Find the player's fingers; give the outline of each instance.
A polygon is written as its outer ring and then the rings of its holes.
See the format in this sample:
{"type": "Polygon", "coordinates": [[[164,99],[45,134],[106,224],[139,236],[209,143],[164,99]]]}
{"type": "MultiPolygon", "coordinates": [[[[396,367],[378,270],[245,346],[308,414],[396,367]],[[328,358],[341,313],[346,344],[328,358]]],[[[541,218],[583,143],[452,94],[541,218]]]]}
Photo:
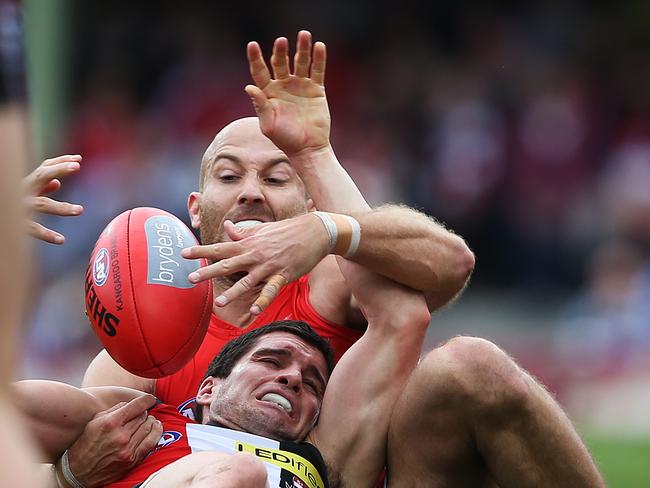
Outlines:
{"type": "Polygon", "coordinates": [[[130,449],[132,452],[137,450],[141,444],[150,434],[152,430],[159,422],[156,418],[151,415],[146,415],[143,421],[138,425],[136,429],[131,436],[129,443],[130,449]]]}
{"type": "Polygon", "coordinates": [[[324,43],[319,41],[314,44],[313,53],[313,59],[311,67],[311,79],[315,82],[324,87],[325,72],[326,64],[326,47],[324,43]]]}
{"type": "Polygon", "coordinates": [[[110,415],[115,417],[121,424],[125,424],[135,418],[142,415],[146,410],[154,406],[156,399],[153,395],[145,394],[132,400],[110,414],[110,415]]]}
{"type": "Polygon", "coordinates": [[[163,426],[161,422],[153,417],[149,416],[152,420],[148,431],[145,436],[139,443],[135,444],[135,453],[138,460],[144,459],[144,457],[156,447],[163,433],[163,426]]]}
{"type": "Polygon", "coordinates": [[[298,33],[296,53],[294,57],[294,74],[299,77],[309,77],[309,67],[311,60],[311,51],[312,47],[311,38],[311,33],[304,30],[298,33]]]}
{"type": "Polygon", "coordinates": [[[65,243],[65,237],[61,234],[50,229],[36,222],[32,221],[26,221],[26,230],[27,234],[34,238],[53,244],[59,245],[65,243]]]}
{"type": "Polygon", "coordinates": [[[257,277],[253,271],[243,277],[227,290],[215,298],[214,303],[218,306],[224,306],[240,296],[254,288],[260,282],[260,278],[257,277]]]}
{"type": "Polygon", "coordinates": [[[96,418],[109,414],[118,409],[124,406],[128,402],[120,402],[106,410],[100,412],[96,414],[94,418],[96,418]]]}
{"type": "Polygon", "coordinates": [[[192,246],[181,250],[181,256],[186,259],[197,259],[204,258],[213,261],[228,258],[243,252],[242,244],[231,242],[222,242],[213,244],[192,246]]]}
{"type": "Polygon", "coordinates": [[[240,272],[248,271],[254,262],[249,255],[245,254],[243,255],[222,259],[210,265],[198,269],[188,275],[188,280],[192,283],[197,283],[218,277],[228,276],[240,272]]]}
{"type": "Polygon", "coordinates": [[[252,85],[246,85],[245,91],[250,98],[254,106],[256,112],[259,118],[263,118],[266,114],[271,108],[267,103],[268,99],[262,90],[258,86],[252,85]]]}
{"type": "MultiPolygon", "coordinates": [[[[241,222],[235,225],[231,220],[226,220],[224,223],[223,228],[229,238],[234,242],[240,241],[248,237],[255,235],[260,229],[267,224],[257,221],[241,222]]],[[[242,253],[244,248],[242,247],[239,253],[242,253]]]]}
{"type": "Polygon", "coordinates": [[[260,46],[257,42],[253,41],[248,43],[247,48],[247,57],[249,64],[249,68],[251,76],[255,84],[258,87],[262,89],[270,82],[270,73],[262,54],[260,46]]]}
{"type": "Polygon", "coordinates": [[[24,182],[26,186],[26,191],[30,194],[35,195],[40,194],[42,188],[46,186],[51,180],[67,176],[80,170],[80,166],[79,162],[62,162],[50,165],[41,165],[24,178],[24,182]]]}
{"type": "Polygon", "coordinates": [[[129,437],[129,445],[131,445],[131,439],[143,425],[147,421],[148,417],[148,412],[145,410],[129,420],[121,426],[122,432],[129,437]]]}
{"type": "Polygon", "coordinates": [[[44,166],[49,166],[65,162],[81,162],[82,156],[78,154],[76,155],[63,155],[53,158],[45,159],[42,164],[44,166]]]}
{"type": "Polygon", "coordinates": [[[283,287],[289,282],[284,276],[277,274],[279,275],[273,275],[267,282],[263,288],[259,296],[250,309],[251,314],[257,315],[263,311],[273,300],[277,296],[281,289],[283,287]]]}
{"type": "Polygon", "coordinates": [[[290,76],[290,72],[288,52],[288,40],[284,37],[280,37],[274,42],[273,53],[271,59],[271,63],[275,80],[281,80],[286,79],[290,76]]]}
{"type": "Polygon", "coordinates": [[[39,194],[42,195],[46,195],[54,192],[61,188],[61,182],[57,179],[53,179],[44,186],[41,190],[39,194]]]}
{"type": "Polygon", "coordinates": [[[79,215],[83,212],[83,208],[81,205],[73,204],[66,202],[60,202],[44,196],[36,196],[28,199],[28,206],[31,211],[52,215],[65,216],[75,216],[79,215]]]}

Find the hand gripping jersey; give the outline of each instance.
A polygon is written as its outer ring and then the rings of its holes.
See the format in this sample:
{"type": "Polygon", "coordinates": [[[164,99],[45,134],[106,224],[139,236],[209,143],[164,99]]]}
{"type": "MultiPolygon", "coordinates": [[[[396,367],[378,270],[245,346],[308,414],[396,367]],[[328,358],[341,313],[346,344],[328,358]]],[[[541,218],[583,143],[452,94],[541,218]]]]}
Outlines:
{"type": "Polygon", "coordinates": [[[140,464],[119,481],[108,485],[104,488],[134,488],[154,473],[184,456],[195,452],[208,451],[222,452],[228,454],[243,452],[251,453],[263,462],[267,470],[269,488],[329,488],[325,463],[317,448],[309,443],[277,441],[264,437],[214,426],[198,424],[183,416],[172,406],[159,404],[149,412],[163,423],[164,432],[154,451],[140,464]]]}
{"type": "Polygon", "coordinates": [[[317,313],[309,302],[309,291],[308,274],[284,286],[276,298],[256,319],[248,328],[238,328],[212,315],[210,324],[205,339],[193,359],[177,373],[157,380],[154,394],[165,404],[177,406],[180,411],[193,419],[192,408],[194,404],[194,398],[203,379],[208,366],[214,357],[227,342],[249,331],[277,320],[304,320],[321,336],[328,339],[335,352],[335,359],[338,360],[349,347],[361,336],[361,332],[340,326],[326,320],[317,313]]]}

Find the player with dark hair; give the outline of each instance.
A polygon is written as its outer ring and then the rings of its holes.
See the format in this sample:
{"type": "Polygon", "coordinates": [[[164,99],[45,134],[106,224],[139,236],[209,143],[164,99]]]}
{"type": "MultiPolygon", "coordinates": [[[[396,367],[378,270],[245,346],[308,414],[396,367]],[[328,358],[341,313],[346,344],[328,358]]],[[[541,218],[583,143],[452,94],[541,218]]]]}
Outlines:
{"type": "MultiPolygon", "coordinates": [[[[199,229],[204,247],[189,250],[187,255],[209,253],[212,265],[199,271],[193,280],[213,279],[216,300],[206,339],[194,359],[174,375],[156,380],[138,378],[121,369],[104,351],[93,360],[84,377],[83,386],[124,385],[148,392],[192,415],[194,397],[208,363],[226,342],[248,330],[282,319],[304,320],[331,342],[337,358],[359,338],[365,323],[332,254],[348,254],[348,258],[411,288],[427,291],[427,299],[434,309],[446,303],[463,289],[473,266],[473,255],[462,240],[428,217],[409,208],[394,205],[371,210],[329,147],[329,114],[323,86],[325,47],[321,42],[313,46],[315,62],[311,63],[312,44],[309,32],[299,33],[299,55],[300,75],[269,83],[289,110],[274,119],[278,125],[263,133],[259,126],[264,117],[237,120],[220,131],[206,151],[201,166],[200,190],[189,194],[188,205],[192,225],[199,229]],[[336,249],[316,209],[330,213],[322,218],[340,219],[341,213],[355,216],[362,236],[356,248],[336,249]],[[311,104],[317,117],[308,121],[302,119],[311,104]],[[305,131],[292,139],[297,124],[305,131]]],[[[145,457],[155,443],[152,437],[140,434],[153,428],[145,421],[135,428],[130,423],[125,437],[118,425],[105,428],[120,415],[119,409],[95,419],[69,453],[72,470],[87,487],[104,485],[145,457]],[[143,442],[120,441],[135,436],[143,442]]],[[[247,48],[252,73],[260,81],[259,48],[254,42],[247,48]]],[[[341,235],[339,246],[346,240],[341,235]]],[[[287,47],[286,39],[279,43],[287,47]]]]}
{"type": "MultiPolygon", "coordinates": [[[[157,448],[122,480],[108,485],[113,488],[141,487],[154,488],[192,486],[247,487],[268,486],[283,488],[296,482],[320,488],[347,486],[372,487],[385,462],[386,442],[393,403],[415,365],[430,317],[422,294],[373,274],[358,265],[341,260],[340,265],[368,321],[368,328],[362,337],[341,359],[334,370],[330,346],[304,322],[281,321],[251,331],[230,342],[215,359],[198,389],[197,404],[203,414],[200,424],[185,417],[172,406],[155,404],[152,396],[120,387],[98,387],[82,390],[59,383],[43,381],[27,381],[16,384],[19,407],[30,419],[30,428],[50,460],[54,460],[74,441],[94,415],[106,409],[120,409],[126,413],[149,410],[148,414],[162,422],[164,431],[157,448]]],[[[71,478],[66,455],[52,474],[61,485],[71,478]]]]}
{"type": "MultiPolygon", "coordinates": [[[[475,260],[461,239],[423,215],[404,207],[390,206],[371,210],[337,159],[329,142],[330,119],[324,90],[325,46],[321,43],[312,44],[310,34],[302,30],[299,34],[293,72],[289,67],[288,42],[284,37],[275,41],[270,71],[256,42],[248,44],[247,53],[254,84],[245,88],[255,105],[258,117],[235,121],[219,133],[204,155],[200,191],[191,193],[188,204],[193,226],[201,229],[203,245],[186,251],[185,258],[206,257],[214,263],[189,277],[194,281],[214,279],[215,299],[213,325],[204,344],[207,349],[179,373],[155,382],[134,377],[121,370],[103,353],[92,363],[85,378],[85,385],[121,384],[154,393],[177,404],[188,398],[187,385],[197,385],[210,352],[247,327],[258,327],[277,318],[301,319],[306,310],[338,348],[349,346],[351,331],[333,324],[353,324],[354,298],[329,253],[341,255],[410,288],[424,291],[431,311],[450,301],[464,287],[475,260]],[[350,215],[356,219],[361,238],[354,240],[347,231],[342,247],[335,237],[350,215]]],[[[388,436],[390,486],[411,486],[420,483],[443,486],[475,486],[495,482],[503,486],[602,486],[602,479],[572,424],[551,396],[494,344],[478,338],[457,337],[428,353],[407,383],[394,409],[388,436]]],[[[97,480],[116,475],[114,460],[106,462],[112,469],[97,469],[95,460],[78,454],[91,446],[114,445],[107,436],[98,436],[108,421],[105,417],[89,424],[90,428],[70,452],[75,473],[79,472],[88,486],[97,486],[97,480]]],[[[148,453],[146,443],[125,449],[127,466],[148,453]]],[[[97,456],[101,463],[111,457],[97,456]]]]}

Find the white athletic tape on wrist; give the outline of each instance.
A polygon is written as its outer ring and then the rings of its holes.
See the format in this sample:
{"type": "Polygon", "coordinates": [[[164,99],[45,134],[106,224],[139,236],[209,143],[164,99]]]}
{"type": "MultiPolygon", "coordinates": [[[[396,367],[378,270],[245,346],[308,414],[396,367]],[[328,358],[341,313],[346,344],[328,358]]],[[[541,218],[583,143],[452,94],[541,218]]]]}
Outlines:
{"type": "Polygon", "coordinates": [[[360,244],[361,232],[361,227],[357,220],[350,216],[341,214],[332,214],[325,212],[317,211],[313,212],[322,222],[327,232],[329,241],[329,252],[340,255],[347,258],[353,257],[356,253],[360,244]],[[339,237],[343,239],[339,244],[339,237]],[[339,248],[342,246],[346,247],[343,249],[339,248]]]}
{"type": "Polygon", "coordinates": [[[351,240],[348,249],[344,255],[345,258],[349,258],[353,257],[356,253],[358,249],[360,243],[361,235],[361,228],[359,222],[354,218],[345,214],[346,218],[350,224],[352,229],[351,240]]]}
{"type": "Polygon", "coordinates": [[[338,230],[336,224],[332,218],[328,213],[320,211],[316,211],[312,213],[320,219],[324,226],[328,235],[328,244],[329,254],[333,251],[336,245],[338,238],[338,230]]]}
{"type": "Polygon", "coordinates": [[[65,480],[68,484],[74,488],[85,488],[76,478],[72,472],[69,465],[68,451],[66,450],[63,454],[61,461],[62,473],[65,480]]]}

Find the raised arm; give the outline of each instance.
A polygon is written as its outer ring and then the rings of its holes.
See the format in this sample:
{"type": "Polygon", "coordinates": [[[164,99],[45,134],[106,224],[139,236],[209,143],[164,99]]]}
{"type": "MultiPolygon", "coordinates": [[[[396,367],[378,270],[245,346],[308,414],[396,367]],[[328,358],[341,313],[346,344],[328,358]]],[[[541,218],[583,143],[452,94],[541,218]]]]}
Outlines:
{"type": "Polygon", "coordinates": [[[345,486],[372,487],[385,461],[385,450],[389,421],[393,406],[412,370],[417,364],[423,339],[430,317],[422,294],[370,272],[358,265],[339,258],[339,265],[368,322],[368,328],[362,338],[347,351],[337,365],[327,386],[318,424],[310,436],[311,441],[320,449],[332,472],[343,480],[345,486]]]}
{"type": "MultiPolygon", "coordinates": [[[[275,41],[271,58],[272,76],[265,62],[259,45],[254,42],[248,44],[247,53],[253,84],[245,88],[254,103],[262,132],[284,152],[303,181],[318,210],[354,215],[368,212],[369,207],[363,196],[336,156],[330,142],[330,117],[324,83],[326,63],[326,46],[320,41],[312,45],[311,33],[299,31],[293,73],[290,69],[287,38],[279,38],[275,41]]],[[[389,278],[426,293],[431,308],[435,309],[448,302],[463,289],[474,267],[474,256],[461,238],[450,232],[430,217],[404,206],[387,206],[373,211],[363,226],[364,238],[358,252],[352,259],[389,278]]]]}

